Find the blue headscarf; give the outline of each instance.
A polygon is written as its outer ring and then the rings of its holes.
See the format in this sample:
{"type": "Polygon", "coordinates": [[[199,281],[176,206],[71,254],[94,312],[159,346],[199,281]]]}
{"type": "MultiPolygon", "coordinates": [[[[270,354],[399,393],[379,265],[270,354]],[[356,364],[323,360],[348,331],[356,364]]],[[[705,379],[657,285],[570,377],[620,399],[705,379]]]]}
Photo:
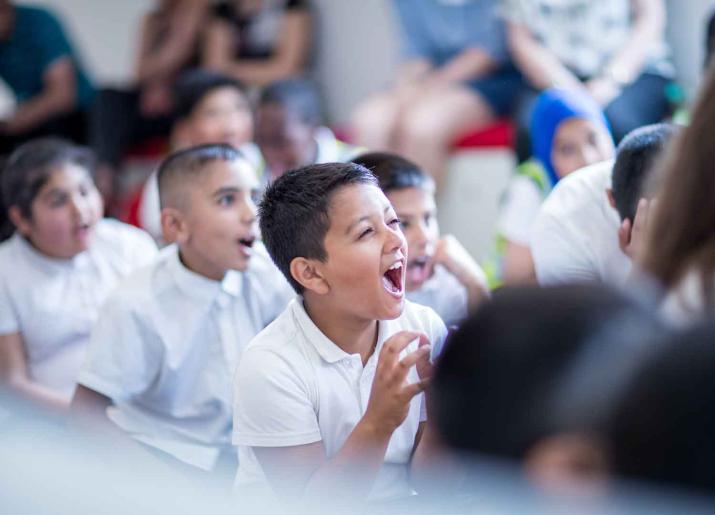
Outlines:
{"type": "Polygon", "coordinates": [[[561,123],[570,118],[576,118],[585,119],[603,127],[605,131],[610,133],[609,125],[599,105],[589,96],[584,92],[561,89],[550,89],[545,91],[538,97],[531,115],[530,135],[533,155],[544,167],[553,185],[557,183],[559,178],[554,169],[551,159],[551,154],[554,137],[561,123]]]}

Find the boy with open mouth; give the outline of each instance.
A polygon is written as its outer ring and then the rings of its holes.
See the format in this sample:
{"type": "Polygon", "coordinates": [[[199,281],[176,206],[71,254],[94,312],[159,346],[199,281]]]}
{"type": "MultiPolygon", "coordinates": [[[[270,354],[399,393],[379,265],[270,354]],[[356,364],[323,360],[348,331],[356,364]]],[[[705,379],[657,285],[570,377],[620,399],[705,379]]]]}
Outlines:
{"type": "Polygon", "coordinates": [[[399,219],[371,173],[359,165],[334,163],[307,167],[288,172],[269,186],[259,209],[261,230],[268,252],[300,297],[293,300],[285,312],[251,342],[241,358],[235,380],[235,413],[233,442],[239,446],[238,484],[244,486],[268,483],[281,498],[311,500],[331,498],[352,509],[364,501],[401,497],[413,493],[407,478],[410,470],[421,466],[424,450],[420,443],[427,415],[423,392],[430,374],[430,346],[436,355],[447,331],[444,324],[431,309],[405,301],[405,273],[407,250],[399,219]]]}

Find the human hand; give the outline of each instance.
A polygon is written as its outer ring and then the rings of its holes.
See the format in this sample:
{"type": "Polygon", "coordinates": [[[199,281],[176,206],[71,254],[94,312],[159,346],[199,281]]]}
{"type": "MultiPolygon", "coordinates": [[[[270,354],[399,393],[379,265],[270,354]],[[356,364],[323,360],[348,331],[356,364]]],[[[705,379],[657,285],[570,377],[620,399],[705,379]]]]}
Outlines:
{"type": "Polygon", "coordinates": [[[149,83],[143,87],[140,96],[140,110],[142,114],[148,117],[153,117],[168,113],[172,107],[171,89],[165,83],[149,83]]]}
{"type": "Polygon", "coordinates": [[[586,82],[585,86],[587,91],[601,107],[605,107],[619,95],[621,91],[620,86],[610,79],[605,77],[596,77],[586,82]]]}
{"type": "Polygon", "coordinates": [[[425,336],[419,333],[403,331],[394,335],[384,343],[379,355],[376,371],[368,404],[364,419],[370,421],[373,426],[389,434],[402,424],[408,413],[411,400],[425,389],[431,376],[431,365],[429,364],[430,346],[425,336]],[[400,359],[401,352],[417,339],[421,339],[418,349],[400,359]],[[407,377],[410,369],[416,365],[420,381],[413,383],[407,383],[407,377]]]}
{"type": "Polygon", "coordinates": [[[643,198],[639,201],[633,223],[631,223],[630,219],[626,219],[622,222],[618,232],[619,242],[619,246],[623,253],[632,259],[636,259],[641,256],[645,245],[645,239],[651,216],[652,209],[655,204],[655,200],[648,201],[647,199],[643,198]]]}

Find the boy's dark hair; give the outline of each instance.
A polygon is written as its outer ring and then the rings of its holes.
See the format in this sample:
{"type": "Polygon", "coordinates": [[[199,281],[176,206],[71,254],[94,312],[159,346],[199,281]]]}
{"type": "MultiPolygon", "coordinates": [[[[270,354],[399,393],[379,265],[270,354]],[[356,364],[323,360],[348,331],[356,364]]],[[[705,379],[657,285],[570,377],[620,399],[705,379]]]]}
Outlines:
{"type": "Polygon", "coordinates": [[[158,168],[157,177],[161,208],[167,207],[180,202],[187,185],[198,177],[208,164],[217,161],[225,161],[229,162],[241,159],[242,153],[229,144],[205,144],[184,149],[173,153],[164,159],[158,168]]]}
{"type": "Polygon", "coordinates": [[[327,257],[324,245],[324,238],[330,227],[329,210],[332,198],[337,191],[346,186],[358,184],[378,185],[375,176],[364,167],[351,163],[330,163],[306,166],[286,173],[268,186],[259,207],[259,222],[264,243],[271,257],[296,292],[302,293],[303,287],[291,276],[290,267],[292,260],[299,257],[324,261],[327,257]]]}
{"type": "Polygon", "coordinates": [[[307,80],[296,78],[291,78],[274,82],[265,87],[260,96],[259,105],[272,104],[277,104],[281,106],[298,118],[301,122],[311,126],[317,126],[323,123],[322,111],[320,98],[317,89],[314,84],[307,80]]]}
{"type": "Polygon", "coordinates": [[[355,157],[352,162],[363,166],[371,171],[377,178],[381,189],[386,193],[390,191],[409,188],[434,189],[434,182],[430,176],[414,163],[398,155],[385,152],[368,152],[355,157]]]}
{"type": "Polygon", "coordinates": [[[175,109],[174,116],[175,120],[181,120],[190,116],[198,104],[210,93],[217,89],[228,87],[234,89],[245,98],[247,104],[249,103],[246,93],[246,88],[241,82],[229,76],[220,73],[199,69],[187,71],[180,75],[176,82],[174,87],[175,103],[175,109]]]}
{"type": "Polygon", "coordinates": [[[715,491],[715,475],[711,469],[715,459],[715,373],[715,348],[712,344],[715,333],[715,324],[711,323],[672,336],[666,344],[655,349],[652,355],[642,362],[623,389],[623,393],[613,412],[607,433],[612,454],[611,461],[615,473],[635,479],[706,490],[711,494],[715,491]]]}
{"type": "Polygon", "coordinates": [[[704,64],[706,68],[712,63],[712,58],[715,53],[715,11],[710,16],[708,20],[706,31],[705,52],[705,59],[704,64]]]}
{"type": "Polygon", "coordinates": [[[525,287],[496,291],[492,301],[479,308],[449,339],[438,361],[433,382],[432,410],[440,437],[453,449],[521,461],[533,446],[544,438],[568,431],[587,432],[602,423],[614,394],[613,388],[640,357],[658,326],[654,314],[620,294],[604,287],[580,285],[545,288],[525,287]]]}
{"type": "Polygon", "coordinates": [[[66,164],[74,164],[86,169],[92,177],[94,173],[96,164],[95,156],[90,149],[74,144],[69,141],[60,138],[48,137],[28,141],[17,148],[7,159],[2,175],[2,201],[6,209],[16,205],[24,217],[30,218],[32,214],[31,206],[37,195],[49,178],[53,169],[66,164]]]}
{"type": "Polygon", "coordinates": [[[658,157],[670,139],[677,131],[677,127],[671,124],[661,123],[646,126],[633,130],[622,140],[617,149],[616,158],[612,173],[612,187],[616,208],[622,220],[628,219],[633,221],[646,179],[650,174],[658,157]]]}

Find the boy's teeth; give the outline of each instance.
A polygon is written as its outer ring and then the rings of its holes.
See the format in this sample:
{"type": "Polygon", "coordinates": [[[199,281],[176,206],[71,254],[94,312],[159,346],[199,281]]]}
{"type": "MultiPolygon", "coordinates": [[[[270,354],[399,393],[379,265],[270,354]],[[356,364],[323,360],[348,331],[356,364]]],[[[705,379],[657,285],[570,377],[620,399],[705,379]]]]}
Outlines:
{"type": "Polygon", "coordinates": [[[402,267],[402,263],[400,262],[398,262],[394,264],[387,270],[394,270],[398,269],[402,267]]]}

